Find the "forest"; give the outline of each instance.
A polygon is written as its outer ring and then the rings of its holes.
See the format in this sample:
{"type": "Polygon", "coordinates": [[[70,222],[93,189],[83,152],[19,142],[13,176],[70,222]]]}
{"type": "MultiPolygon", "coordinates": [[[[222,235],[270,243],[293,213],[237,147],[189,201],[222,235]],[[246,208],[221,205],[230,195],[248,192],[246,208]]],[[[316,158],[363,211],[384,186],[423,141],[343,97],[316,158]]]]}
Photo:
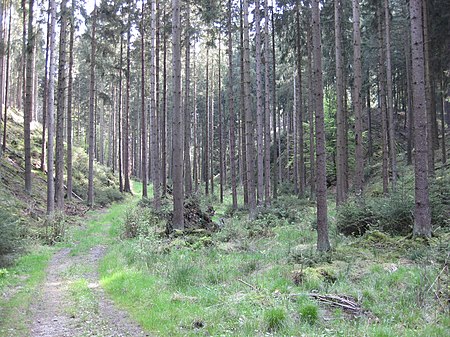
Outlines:
{"type": "Polygon", "coordinates": [[[450,113],[450,2],[443,0],[196,0],[0,0],[0,336],[441,336],[450,335],[450,167],[448,160],[450,113]]]}

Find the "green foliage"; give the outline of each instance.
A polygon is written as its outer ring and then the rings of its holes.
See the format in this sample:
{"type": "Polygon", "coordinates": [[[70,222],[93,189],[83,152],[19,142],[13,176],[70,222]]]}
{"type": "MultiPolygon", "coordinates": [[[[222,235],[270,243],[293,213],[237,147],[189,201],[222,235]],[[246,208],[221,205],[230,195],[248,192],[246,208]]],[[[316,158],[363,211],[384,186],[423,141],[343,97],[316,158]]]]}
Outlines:
{"type": "Polygon", "coordinates": [[[8,261],[3,261],[5,255],[14,254],[21,250],[23,246],[24,240],[24,228],[20,221],[16,215],[11,213],[5,208],[0,208],[0,267],[3,263],[7,263],[8,261]]]}
{"type": "MultiPolygon", "coordinates": [[[[103,207],[111,203],[123,200],[123,194],[119,192],[118,180],[117,176],[113,173],[111,169],[94,162],[94,202],[98,205],[103,207]]],[[[75,148],[73,155],[73,190],[77,195],[86,200],[87,199],[88,185],[88,155],[80,148],[75,148]]]]}
{"type": "Polygon", "coordinates": [[[345,235],[354,235],[358,236],[364,234],[370,227],[376,223],[376,219],[371,209],[363,200],[351,199],[349,201],[341,205],[338,210],[337,215],[336,223],[338,232],[342,233],[345,235]]]}
{"type": "Polygon", "coordinates": [[[298,312],[301,317],[301,319],[306,321],[310,324],[315,324],[318,320],[319,316],[319,312],[318,307],[317,305],[311,302],[307,302],[305,303],[300,303],[299,305],[298,312]]]}
{"type": "Polygon", "coordinates": [[[286,319],[286,313],[284,309],[280,307],[275,307],[273,308],[267,309],[264,313],[264,320],[266,324],[269,331],[275,331],[281,328],[283,325],[286,319]]]}
{"type": "Polygon", "coordinates": [[[45,225],[46,229],[46,243],[52,245],[58,242],[62,242],[64,240],[65,236],[67,223],[66,218],[64,212],[55,212],[54,216],[50,220],[47,216],[45,225]]]}

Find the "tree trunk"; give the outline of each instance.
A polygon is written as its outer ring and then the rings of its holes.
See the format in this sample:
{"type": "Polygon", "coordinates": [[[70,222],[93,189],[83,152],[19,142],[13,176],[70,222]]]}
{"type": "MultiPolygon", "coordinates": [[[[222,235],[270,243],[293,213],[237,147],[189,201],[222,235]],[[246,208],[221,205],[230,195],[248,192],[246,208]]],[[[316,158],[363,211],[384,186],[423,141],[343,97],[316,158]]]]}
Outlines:
{"type": "Polygon", "coordinates": [[[11,41],[11,23],[12,17],[11,13],[12,9],[12,6],[10,6],[9,15],[8,34],[7,49],[8,47],[6,62],[6,71],[5,76],[6,74],[5,85],[5,92],[4,109],[3,128],[3,132],[2,151],[4,152],[6,149],[6,145],[7,123],[7,113],[8,103],[9,81],[10,76],[9,71],[10,67],[11,41]]]}
{"type": "Polygon", "coordinates": [[[131,43],[131,18],[130,7],[132,1],[128,0],[128,22],[127,41],[126,62],[127,62],[125,75],[126,79],[126,101],[125,110],[123,116],[123,164],[124,186],[124,192],[131,192],[130,177],[130,159],[129,132],[129,123],[130,101],[130,85],[131,57],[130,53],[131,43]]]}
{"type": "Polygon", "coordinates": [[[90,70],[90,78],[89,101],[89,144],[88,148],[89,162],[88,189],[88,196],[87,203],[90,208],[94,205],[94,182],[93,184],[94,174],[93,170],[94,168],[94,149],[95,145],[94,140],[94,132],[95,96],[95,71],[96,63],[95,59],[96,53],[96,30],[97,8],[95,3],[93,13],[92,34],[91,47],[90,70]]]}
{"type": "Polygon", "coordinates": [[[47,18],[47,26],[46,49],[45,55],[44,76],[43,100],[42,105],[43,110],[42,127],[41,151],[40,158],[40,168],[42,172],[45,172],[45,167],[46,139],[46,127],[48,110],[48,69],[49,51],[50,29],[50,12],[51,10],[49,1],[49,6],[47,18]]]}
{"type": "Polygon", "coordinates": [[[260,206],[264,203],[264,154],[263,131],[263,121],[264,113],[263,109],[262,88],[261,54],[261,44],[260,21],[260,4],[259,0],[255,0],[255,5],[255,40],[256,40],[255,44],[256,52],[255,50],[256,68],[256,98],[257,120],[257,205],[260,206]]]}
{"type": "Polygon", "coordinates": [[[301,1],[297,0],[296,5],[296,12],[297,36],[296,42],[297,48],[297,53],[296,57],[297,61],[297,75],[298,79],[297,92],[297,107],[298,105],[297,114],[298,154],[298,182],[299,182],[298,186],[299,188],[298,193],[299,197],[304,195],[305,191],[304,148],[303,116],[303,112],[302,71],[301,62],[302,58],[301,39],[301,21],[300,2],[301,1]]]}
{"type": "Polygon", "coordinates": [[[230,143],[230,173],[231,177],[232,199],[232,204],[233,210],[237,210],[238,205],[237,198],[237,190],[236,167],[235,150],[236,146],[235,133],[235,124],[236,118],[234,110],[233,83],[233,70],[232,27],[232,0],[228,0],[228,14],[227,18],[228,40],[228,104],[229,113],[230,129],[229,139],[230,143]]]}
{"type": "Polygon", "coordinates": [[[396,145],[395,142],[395,125],[393,101],[392,67],[391,64],[390,39],[390,25],[389,4],[389,0],[384,0],[385,28],[385,49],[386,71],[387,106],[388,122],[389,150],[390,160],[392,179],[392,187],[394,191],[396,187],[397,175],[396,145]]]}
{"type": "Polygon", "coordinates": [[[413,111],[412,90],[411,67],[411,47],[409,41],[411,40],[409,32],[408,35],[408,41],[405,45],[406,65],[407,87],[407,110],[408,129],[407,152],[407,166],[412,164],[412,155],[414,144],[413,146],[414,136],[414,115],[413,111]]]}
{"type": "Polygon", "coordinates": [[[269,79],[270,75],[269,50],[270,46],[268,22],[269,22],[268,7],[268,0],[264,0],[264,15],[265,19],[264,34],[264,51],[265,73],[265,112],[264,135],[264,144],[265,148],[264,161],[265,192],[265,205],[268,206],[271,204],[270,195],[270,183],[271,179],[270,170],[270,83],[269,79]]]}
{"type": "Polygon", "coordinates": [[[336,96],[337,101],[336,120],[337,129],[336,160],[337,163],[336,168],[336,205],[338,206],[344,202],[347,198],[346,193],[345,182],[347,174],[346,170],[345,155],[346,132],[345,127],[344,98],[344,85],[343,66],[342,43],[341,18],[341,5],[340,0],[335,0],[334,4],[335,14],[335,42],[336,64],[336,96]]]}
{"type": "Polygon", "coordinates": [[[245,102],[245,95],[244,56],[244,25],[243,0],[240,0],[240,83],[241,85],[240,96],[241,116],[240,121],[241,125],[240,129],[241,135],[240,139],[242,156],[240,158],[241,173],[241,178],[243,186],[244,198],[244,204],[248,206],[249,199],[249,195],[247,173],[247,159],[246,136],[246,125],[245,102]]]}
{"type": "Polygon", "coordinates": [[[55,194],[54,185],[54,180],[53,176],[54,170],[54,83],[55,61],[54,53],[56,41],[56,7],[55,0],[49,0],[50,14],[50,31],[49,58],[49,72],[48,95],[48,101],[46,102],[48,107],[48,140],[47,144],[48,148],[47,153],[47,214],[50,220],[53,218],[55,206],[54,192],[55,194]]]}
{"type": "Polygon", "coordinates": [[[206,100],[205,105],[205,122],[203,128],[203,138],[204,144],[203,148],[204,152],[203,175],[203,179],[205,183],[205,194],[208,195],[209,193],[209,178],[208,180],[209,172],[209,147],[210,143],[209,134],[209,123],[210,123],[209,119],[210,114],[209,113],[209,49],[207,46],[206,53],[206,73],[205,96],[206,100]]]}
{"type": "Polygon", "coordinates": [[[159,150],[158,141],[158,118],[156,110],[156,59],[155,55],[156,25],[156,4],[155,0],[151,0],[151,35],[150,48],[151,52],[150,63],[150,90],[151,134],[151,145],[152,149],[151,154],[152,175],[153,185],[153,199],[154,207],[158,210],[160,207],[161,200],[160,183],[161,179],[159,150]]]}
{"type": "Polygon", "coordinates": [[[364,183],[364,164],[363,141],[362,107],[362,77],[361,54],[360,14],[360,6],[358,0],[352,0],[353,14],[353,43],[354,51],[353,49],[354,84],[353,105],[355,117],[355,176],[353,182],[356,195],[360,195],[361,197],[364,183]]]}
{"type": "MultiPolygon", "coordinates": [[[[274,12],[274,7],[273,5],[271,13],[272,41],[272,77],[273,111],[272,123],[273,125],[273,143],[275,148],[273,161],[275,164],[275,171],[273,175],[273,198],[277,200],[278,190],[278,175],[276,171],[277,166],[280,167],[277,163],[279,162],[279,154],[277,144],[277,125],[279,126],[277,119],[278,112],[277,111],[277,106],[276,83],[276,64],[275,41],[275,37],[274,12]]],[[[267,20],[268,22],[268,15],[266,15],[267,20]]],[[[268,43],[266,48],[268,49],[268,43]]],[[[265,59],[268,60],[268,58],[265,59]]]]}
{"type": "Polygon", "coordinates": [[[317,233],[318,231],[317,247],[318,251],[327,251],[331,249],[328,236],[327,209],[327,196],[326,173],[326,161],[325,132],[323,102],[322,64],[321,57],[322,59],[321,35],[319,5],[319,0],[313,0],[312,5],[312,26],[313,44],[314,66],[315,89],[314,87],[316,113],[315,117],[316,121],[316,136],[317,148],[316,152],[317,164],[317,181],[316,185],[317,197],[317,233]]]}
{"type": "Polygon", "coordinates": [[[173,157],[173,228],[179,230],[184,230],[184,211],[183,202],[184,198],[183,191],[183,163],[182,124],[182,113],[180,104],[181,98],[181,39],[180,16],[180,4],[179,0],[172,0],[172,25],[173,75],[174,82],[173,87],[173,125],[172,129],[173,137],[172,147],[173,157]]]}
{"type": "Polygon", "coordinates": [[[219,198],[220,202],[223,203],[223,199],[225,179],[225,173],[226,171],[224,157],[224,139],[223,135],[224,131],[223,129],[224,127],[222,111],[221,85],[221,37],[219,31],[219,35],[218,39],[219,43],[218,54],[218,115],[219,123],[218,127],[219,149],[219,167],[220,165],[219,173],[220,177],[219,198]]]}
{"type": "Polygon", "coordinates": [[[385,82],[386,76],[384,64],[385,64],[385,54],[384,47],[385,49],[384,39],[383,28],[384,30],[381,9],[382,8],[378,8],[377,14],[378,18],[378,27],[379,49],[378,79],[379,91],[379,108],[381,116],[382,128],[381,133],[382,145],[382,170],[383,188],[383,192],[386,196],[388,192],[388,164],[389,160],[388,151],[388,127],[387,123],[386,102],[386,95],[385,82]]]}
{"type": "Polygon", "coordinates": [[[141,32],[141,144],[141,163],[142,167],[141,171],[142,177],[142,197],[147,199],[148,195],[147,186],[148,184],[147,179],[148,175],[147,164],[147,114],[145,104],[145,30],[144,26],[145,18],[145,9],[144,2],[142,2],[142,8],[140,28],[141,32]]]}
{"type": "Polygon", "coordinates": [[[69,52],[69,70],[68,83],[67,106],[67,199],[70,200],[72,199],[73,182],[72,175],[73,158],[72,152],[73,152],[72,148],[73,144],[72,137],[73,132],[72,129],[72,117],[73,81],[73,70],[74,58],[73,51],[74,43],[75,21],[75,0],[72,0],[72,4],[70,22],[69,52]]]}
{"type": "Polygon", "coordinates": [[[123,146],[122,123],[122,105],[123,101],[122,84],[123,59],[123,32],[120,32],[120,51],[119,74],[119,82],[118,105],[118,113],[117,120],[118,124],[117,128],[118,132],[118,160],[119,182],[119,186],[120,192],[124,192],[123,179],[123,146]]]}
{"type": "Polygon", "coordinates": [[[191,120],[190,89],[191,84],[190,75],[190,40],[191,36],[190,15],[190,7],[188,3],[186,3],[186,16],[185,51],[185,89],[184,112],[184,179],[185,195],[189,197],[192,193],[191,158],[190,159],[191,125],[191,120]]]}
{"type": "Polygon", "coordinates": [[[249,34],[248,11],[248,0],[243,0],[243,28],[244,40],[243,38],[244,52],[243,56],[244,62],[244,105],[246,129],[246,155],[248,191],[248,203],[250,220],[256,216],[256,202],[255,195],[254,172],[254,126],[252,113],[250,105],[250,57],[249,34]]]}
{"type": "MultiPolygon", "coordinates": [[[[163,36],[163,103],[162,101],[163,106],[161,118],[161,150],[162,154],[161,165],[162,189],[162,195],[165,196],[167,189],[167,127],[167,35],[164,29],[163,36]]],[[[164,7],[163,17],[167,16],[166,15],[165,6],[164,7]]]]}
{"type": "Polygon", "coordinates": [[[34,44],[33,21],[33,10],[34,0],[29,0],[28,30],[28,35],[26,51],[26,86],[25,95],[24,118],[24,138],[25,172],[25,190],[30,196],[32,191],[32,177],[31,172],[32,168],[31,163],[31,132],[30,128],[31,124],[33,105],[33,58],[34,44]]]}
{"type": "Polygon", "coordinates": [[[412,78],[413,98],[414,120],[415,168],[415,205],[413,234],[417,236],[431,237],[431,218],[429,201],[428,180],[428,159],[427,118],[425,80],[424,57],[424,41],[422,19],[422,0],[410,0],[411,41],[412,51],[412,78]]]}
{"type": "Polygon", "coordinates": [[[313,64],[312,47],[313,43],[312,39],[311,22],[311,17],[310,20],[307,31],[307,42],[308,64],[308,101],[309,123],[309,149],[310,171],[310,193],[311,199],[315,198],[316,175],[315,174],[315,156],[314,123],[314,99],[313,90],[314,84],[313,75],[314,77],[313,68],[313,64]]]}

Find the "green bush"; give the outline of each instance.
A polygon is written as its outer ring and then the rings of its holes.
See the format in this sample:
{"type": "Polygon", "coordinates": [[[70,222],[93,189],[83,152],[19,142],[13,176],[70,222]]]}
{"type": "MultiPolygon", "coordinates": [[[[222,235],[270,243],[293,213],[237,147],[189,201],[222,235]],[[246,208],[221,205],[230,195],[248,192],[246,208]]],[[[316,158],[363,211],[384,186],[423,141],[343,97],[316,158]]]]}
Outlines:
{"type": "Polygon", "coordinates": [[[280,329],[283,325],[286,319],[286,313],[284,309],[279,307],[275,307],[269,309],[264,312],[264,320],[266,324],[269,331],[274,331],[280,329]]]}
{"type": "Polygon", "coordinates": [[[5,209],[0,207],[0,266],[6,263],[3,258],[5,255],[14,254],[21,250],[23,247],[23,227],[21,223],[14,214],[12,214],[5,209]]]}
{"type": "Polygon", "coordinates": [[[299,307],[299,313],[302,319],[306,320],[309,324],[313,324],[316,323],[319,317],[319,313],[317,305],[313,303],[307,303],[305,304],[301,304],[299,307]]]}
{"type": "Polygon", "coordinates": [[[376,223],[376,217],[370,207],[362,200],[359,202],[353,199],[341,205],[338,209],[336,221],[337,229],[339,232],[345,235],[354,235],[359,236],[364,234],[370,227],[372,225],[376,223]]]}

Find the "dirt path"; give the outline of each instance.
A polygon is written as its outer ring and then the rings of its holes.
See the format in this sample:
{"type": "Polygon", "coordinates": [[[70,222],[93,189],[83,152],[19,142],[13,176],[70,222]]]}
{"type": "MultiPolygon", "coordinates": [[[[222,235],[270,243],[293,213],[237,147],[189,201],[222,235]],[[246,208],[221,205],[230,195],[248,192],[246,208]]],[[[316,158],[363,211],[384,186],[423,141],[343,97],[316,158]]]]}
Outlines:
{"type": "Polygon", "coordinates": [[[125,312],[115,307],[111,300],[109,300],[99,284],[99,276],[97,271],[100,259],[104,256],[106,250],[105,246],[98,245],[91,248],[88,252],[73,256],[69,248],[62,249],[53,256],[47,268],[47,277],[30,309],[30,332],[32,337],[43,337],[114,336],[118,337],[127,336],[148,336],[137,323],[133,322],[125,312]],[[76,299],[72,293],[74,283],[88,285],[84,292],[88,295],[81,301],[76,299]]]}

